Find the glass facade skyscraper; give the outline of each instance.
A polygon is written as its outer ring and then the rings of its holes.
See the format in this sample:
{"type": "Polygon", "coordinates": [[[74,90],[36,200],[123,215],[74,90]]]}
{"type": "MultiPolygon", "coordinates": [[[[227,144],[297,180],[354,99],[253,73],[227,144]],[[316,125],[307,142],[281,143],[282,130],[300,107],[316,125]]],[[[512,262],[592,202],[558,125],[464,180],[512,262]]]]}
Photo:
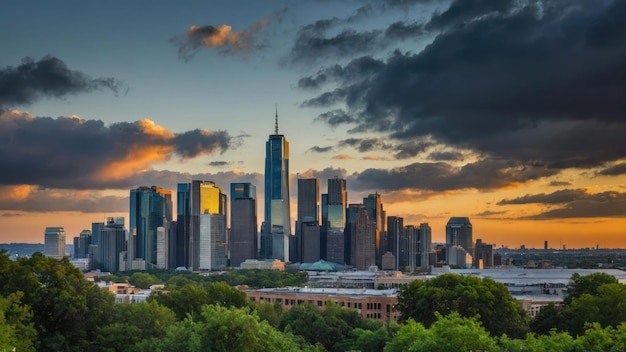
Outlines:
{"type": "Polygon", "coordinates": [[[231,220],[229,244],[230,260],[230,266],[237,267],[247,259],[255,259],[258,251],[257,210],[256,195],[256,187],[250,183],[231,183],[231,220]]]}
{"type": "Polygon", "coordinates": [[[66,245],[66,236],[65,231],[63,227],[46,227],[44,235],[44,255],[46,256],[53,257],[59,259],[65,257],[66,245]]]}
{"type": "Polygon", "coordinates": [[[349,259],[345,258],[346,253],[345,249],[346,241],[344,234],[346,223],[347,192],[346,185],[346,180],[335,177],[332,179],[328,179],[328,194],[325,198],[326,202],[325,213],[325,217],[323,220],[323,236],[325,240],[326,248],[325,252],[327,261],[342,264],[346,264],[349,259]]]}
{"type": "Polygon", "coordinates": [[[274,134],[269,135],[269,139],[266,143],[265,173],[264,208],[264,219],[261,231],[261,256],[265,258],[282,260],[287,262],[290,261],[289,252],[291,235],[291,231],[289,185],[289,144],[284,135],[278,134],[278,118],[276,113],[276,121],[274,134]]]}
{"type": "MultiPolygon", "coordinates": [[[[166,234],[172,221],[172,208],[171,191],[156,186],[146,187],[144,186],[130,191],[130,233],[135,235],[135,243],[129,246],[135,253],[128,253],[130,260],[136,258],[140,258],[144,259],[148,269],[155,268],[158,262],[162,263],[166,262],[165,258],[157,258],[158,254],[158,236],[157,229],[162,226],[166,234]]],[[[161,252],[162,256],[167,254],[167,248],[163,248],[161,252]]]]}

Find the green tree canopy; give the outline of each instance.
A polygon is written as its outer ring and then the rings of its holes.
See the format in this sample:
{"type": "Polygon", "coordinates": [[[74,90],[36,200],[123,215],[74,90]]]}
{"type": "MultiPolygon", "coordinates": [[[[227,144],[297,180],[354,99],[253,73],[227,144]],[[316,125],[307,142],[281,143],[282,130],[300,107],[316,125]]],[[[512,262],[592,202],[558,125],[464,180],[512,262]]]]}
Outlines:
{"type": "Polygon", "coordinates": [[[477,317],[487,331],[496,337],[505,334],[515,337],[522,337],[528,329],[529,317],[519,304],[510,294],[504,285],[488,278],[483,279],[471,276],[463,276],[455,274],[444,274],[424,282],[414,281],[400,288],[397,307],[401,314],[401,322],[411,318],[427,327],[434,323],[437,319],[437,313],[445,316],[453,312],[458,312],[461,316],[469,318],[477,317]]]}
{"type": "Polygon", "coordinates": [[[617,284],[618,280],[613,276],[606,273],[598,272],[600,273],[594,273],[587,275],[581,275],[577,273],[574,273],[571,278],[566,290],[566,296],[564,300],[564,305],[569,305],[573,299],[581,296],[584,294],[596,295],[599,287],[605,284],[617,284]]]}

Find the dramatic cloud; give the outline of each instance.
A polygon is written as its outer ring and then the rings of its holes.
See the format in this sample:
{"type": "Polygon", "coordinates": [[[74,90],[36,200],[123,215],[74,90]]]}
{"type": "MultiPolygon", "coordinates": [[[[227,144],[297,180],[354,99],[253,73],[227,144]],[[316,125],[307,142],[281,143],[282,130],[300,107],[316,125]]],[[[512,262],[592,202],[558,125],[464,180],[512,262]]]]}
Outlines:
{"type": "Polygon", "coordinates": [[[598,174],[608,176],[616,176],[626,174],[626,163],[619,163],[621,164],[614,165],[610,167],[604,169],[598,172],[598,174]]]}
{"type": "MultiPolygon", "coordinates": [[[[6,210],[36,212],[61,211],[79,211],[87,213],[95,212],[98,213],[127,212],[129,205],[128,197],[102,195],[101,192],[51,189],[38,188],[33,187],[26,197],[18,199],[0,196],[0,210],[6,210]]],[[[11,187],[0,187],[3,191],[3,195],[6,191],[11,192],[11,187]]]]}
{"type": "Polygon", "coordinates": [[[458,152],[443,151],[441,152],[433,152],[429,154],[427,158],[430,160],[441,161],[462,161],[464,157],[462,153],[458,152]]]}
{"type": "Polygon", "coordinates": [[[475,216],[480,217],[487,217],[497,215],[501,215],[506,213],[506,211],[493,211],[488,210],[475,214],[475,216]]]}
{"type": "Polygon", "coordinates": [[[626,132],[626,99],[623,93],[626,89],[626,28],[621,24],[626,16],[626,1],[453,1],[448,8],[434,15],[424,26],[424,32],[435,40],[418,53],[395,51],[386,59],[363,56],[345,64],[322,69],[317,74],[302,78],[299,83],[300,88],[329,88],[301,104],[305,107],[326,108],[331,112],[317,117],[332,126],[349,125],[354,133],[371,131],[388,134],[390,141],[407,141],[427,137],[444,144],[517,163],[555,168],[591,168],[626,157],[626,144],[620,142],[626,132]]]}
{"type": "Polygon", "coordinates": [[[18,185],[25,184],[38,185],[49,188],[99,189],[127,185],[134,176],[150,169],[153,163],[164,162],[177,156],[183,159],[225,151],[238,145],[239,141],[232,137],[225,131],[214,131],[198,130],[179,133],[174,133],[148,119],[132,122],[115,123],[107,126],[100,120],[86,120],[76,117],[60,117],[55,119],[47,117],[34,117],[18,111],[0,111],[0,170],[0,185],[18,185]]]}
{"type": "Polygon", "coordinates": [[[498,205],[523,204],[539,203],[544,204],[553,204],[568,203],[588,196],[587,190],[582,189],[568,189],[564,190],[561,190],[548,194],[543,193],[534,195],[527,195],[512,199],[504,199],[497,203],[498,205]]]}
{"type": "Polygon", "coordinates": [[[213,161],[209,163],[209,166],[218,167],[223,167],[228,166],[232,163],[225,161],[213,161]]]}
{"type": "Polygon", "coordinates": [[[542,220],[569,218],[619,217],[626,216],[626,193],[622,193],[614,191],[609,191],[605,192],[592,194],[587,194],[572,201],[560,208],[552,209],[533,216],[527,217],[527,219],[542,220]]]}
{"type": "Polygon", "coordinates": [[[309,151],[316,153],[324,153],[333,151],[333,147],[331,146],[322,147],[318,146],[314,146],[310,148],[309,151]]]}
{"type": "Polygon", "coordinates": [[[229,56],[238,56],[247,57],[254,51],[266,46],[259,37],[260,31],[271,22],[280,22],[287,11],[286,8],[272,14],[267,18],[259,21],[249,28],[241,31],[233,31],[232,26],[224,24],[216,26],[212,25],[206,25],[202,26],[194,25],[190,26],[187,32],[184,36],[175,37],[171,41],[177,45],[180,58],[184,60],[189,60],[202,48],[216,49],[219,53],[229,56]]]}
{"type": "Polygon", "coordinates": [[[59,59],[51,56],[47,56],[38,61],[28,57],[22,59],[22,63],[16,67],[9,66],[0,68],[0,103],[6,106],[18,104],[29,104],[42,97],[62,98],[69,95],[91,92],[96,90],[107,89],[117,94],[128,89],[124,83],[113,78],[92,78],[82,72],[71,70],[59,59]]]}
{"type": "Polygon", "coordinates": [[[553,181],[549,183],[549,186],[554,187],[560,187],[567,186],[571,186],[572,184],[571,182],[563,181],[553,181]]]}
{"type": "Polygon", "coordinates": [[[427,191],[443,191],[468,189],[491,190],[515,186],[534,180],[553,175],[557,172],[541,167],[532,167],[512,164],[504,161],[486,159],[474,163],[470,163],[458,168],[444,162],[430,163],[414,163],[409,165],[388,170],[380,169],[367,169],[351,178],[352,188],[360,190],[375,189],[382,191],[392,191],[408,189],[427,191]]]}

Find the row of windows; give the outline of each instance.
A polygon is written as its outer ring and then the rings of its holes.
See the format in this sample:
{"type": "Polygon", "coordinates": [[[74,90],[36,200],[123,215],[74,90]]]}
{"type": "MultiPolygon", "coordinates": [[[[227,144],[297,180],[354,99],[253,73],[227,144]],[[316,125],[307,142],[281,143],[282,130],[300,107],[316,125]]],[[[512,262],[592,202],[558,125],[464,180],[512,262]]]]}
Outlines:
{"type": "MultiPolygon", "coordinates": [[[[327,305],[325,300],[301,300],[277,298],[272,299],[271,297],[263,297],[259,297],[259,301],[265,301],[278,303],[283,304],[286,306],[292,306],[307,303],[311,304],[315,304],[320,307],[327,305]]],[[[362,310],[364,305],[360,302],[348,302],[340,301],[336,303],[343,307],[344,307],[362,310]]],[[[383,304],[381,303],[366,303],[366,310],[383,310],[383,304]]],[[[391,311],[391,305],[386,303],[386,311],[389,312],[391,311]]],[[[251,297],[251,301],[256,301],[256,297],[251,297]]]]}

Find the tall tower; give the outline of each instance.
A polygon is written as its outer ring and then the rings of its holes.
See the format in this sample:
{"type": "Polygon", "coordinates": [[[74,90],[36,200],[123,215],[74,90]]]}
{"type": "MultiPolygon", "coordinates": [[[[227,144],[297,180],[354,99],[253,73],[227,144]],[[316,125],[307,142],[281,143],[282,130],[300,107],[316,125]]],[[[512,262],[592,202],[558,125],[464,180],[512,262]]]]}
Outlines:
{"type": "Polygon", "coordinates": [[[46,227],[44,235],[44,255],[46,256],[53,257],[59,259],[63,258],[65,256],[66,244],[66,236],[65,231],[63,227],[46,227]]]}
{"type": "Polygon", "coordinates": [[[291,253],[291,261],[310,262],[314,262],[320,259],[320,237],[319,216],[320,206],[319,179],[313,178],[304,179],[298,178],[298,188],[296,232],[296,253],[291,253]]]}
{"type": "Polygon", "coordinates": [[[265,176],[264,219],[261,231],[261,257],[290,261],[289,251],[291,235],[290,216],[289,177],[289,144],[284,135],[279,134],[278,127],[278,115],[276,110],[274,134],[269,135],[269,139],[266,143],[265,176]]]}
{"type": "Polygon", "coordinates": [[[420,259],[419,266],[421,266],[423,270],[427,270],[430,265],[430,257],[433,252],[432,245],[432,230],[428,223],[421,223],[419,228],[418,239],[418,252],[420,259]]]}
{"type": "Polygon", "coordinates": [[[231,222],[229,243],[230,261],[230,266],[237,267],[247,259],[255,259],[258,251],[258,244],[256,192],[256,187],[250,183],[231,183],[231,222]]]}
{"type": "MultiPolygon", "coordinates": [[[[144,186],[130,191],[130,233],[135,236],[135,244],[130,244],[129,248],[134,249],[134,253],[128,253],[128,260],[131,261],[135,258],[141,258],[145,260],[147,269],[160,268],[165,268],[157,265],[157,261],[164,265],[168,248],[162,243],[165,239],[164,235],[158,233],[158,228],[162,227],[164,232],[168,232],[170,223],[172,222],[172,206],[171,191],[155,186],[148,187],[144,186]],[[161,242],[161,251],[159,252],[157,247],[159,242],[161,242]]],[[[128,240],[132,240],[132,235],[128,240]]]]}
{"type": "Polygon", "coordinates": [[[472,225],[468,217],[451,217],[446,226],[446,259],[448,264],[465,265],[461,259],[456,259],[465,255],[474,256],[473,243],[473,238],[472,225]],[[461,249],[466,253],[457,253],[452,259],[450,256],[450,252],[460,252],[456,249],[461,249]]]}
{"type": "Polygon", "coordinates": [[[373,231],[373,227],[369,218],[367,210],[365,206],[361,204],[350,204],[347,210],[348,214],[346,232],[351,237],[350,244],[350,264],[360,270],[367,270],[370,266],[375,265],[375,239],[373,231]]]}
{"type": "Polygon", "coordinates": [[[328,179],[328,193],[325,199],[325,210],[323,220],[322,218],[323,235],[325,246],[326,260],[332,262],[340,264],[344,264],[348,261],[345,257],[346,253],[345,249],[346,241],[344,234],[346,225],[346,217],[347,197],[346,180],[335,177],[332,179],[328,179]]]}
{"type": "MultiPolygon", "coordinates": [[[[395,270],[403,270],[404,268],[400,265],[401,259],[401,255],[400,255],[402,247],[401,241],[404,228],[404,222],[402,217],[393,216],[389,216],[387,219],[387,245],[388,251],[394,255],[395,259],[395,270]]],[[[406,261],[404,259],[403,263],[406,261]]]]}
{"type": "Polygon", "coordinates": [[[376,265],[381,266],[383,252],[385,246],[383,242],[384,226],[385,214],[383,208],[381,196],[377,193],[373,194],[370,194],[362,200],[367,211],[375,238],[376,260],[376,265]]]}

